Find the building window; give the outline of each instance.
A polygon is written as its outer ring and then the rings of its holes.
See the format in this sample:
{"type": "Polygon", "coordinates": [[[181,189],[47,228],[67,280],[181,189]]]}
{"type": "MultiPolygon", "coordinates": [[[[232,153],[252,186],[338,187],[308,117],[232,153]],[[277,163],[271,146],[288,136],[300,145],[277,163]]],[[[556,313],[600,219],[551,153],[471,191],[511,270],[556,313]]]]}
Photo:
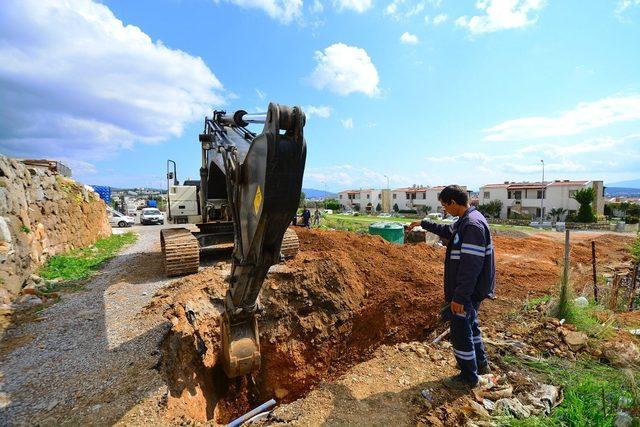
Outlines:
{"type": "Polygon", "coordinates": [[[508,197],[510,199],[514,199],[518,200],[522,199],[522,192],[520,191],[515,191],[511,192],[510,190],[508,197]]]}
{"type": "Polygon", "coordinates": [[[421,197],[423,200],[426,199],[426,193],[422,193],[422,197],[421,197]]]}
{"type": "Polygon", "coordinates": [[[381,199],[381,193],[378,193],[378,199],[381,199]]]}
{"type": "Polygon", "coordinates": [[[339,198],[342,199],[343,197],[342,193],[341,195],[340,193],[339,198]]]}
{"type": "Polygon", "coordinates": [[[408,200],[410,199],[410,193],[405,193],[407,201],[408,200]]]}
{"type": "Polygon", "coordinates": [[[542,190],[537,190],[537,199],[543,199],[544,197],[544,191],[542,190]]]}
{"type": "Polygon", "coordinates": [[[574,198],[575,196],[576,190],[569,190],[569,196],[570,198],[574,198]]]}
{"type": "Polygon", "coordinates": [[[393,195],[393,199],[396,199],[397,194],[396,196],[395,192],[393,195]]]}
{"type": "Polygon", "coordinates": [[[370,195],[368,193],[366,197],[368,199],[370,199],[370,195]]]}
{"type": "Polygon", "coordinates": [[[490,192],[486,191],[485,191],[483,196],[485,200],[486,199],[490,199],[490,192]]]}

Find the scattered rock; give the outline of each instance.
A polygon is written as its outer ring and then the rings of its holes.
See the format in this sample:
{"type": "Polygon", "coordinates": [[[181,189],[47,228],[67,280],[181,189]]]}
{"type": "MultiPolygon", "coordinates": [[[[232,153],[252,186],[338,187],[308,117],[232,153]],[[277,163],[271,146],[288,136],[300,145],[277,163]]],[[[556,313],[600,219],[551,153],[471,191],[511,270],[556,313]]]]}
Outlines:
{"type": "Polygon", "coordinates": [[[589,303],[588,299],[583,296],[581,296],[574,299],[574,305],[579,308],[586,308],[589,304],[589,303]]]}
{"type": "Polygon", "coordinates": [[[465,404],[462,409],[466,414],[472,418],[476,418],[482,420],[488,420],[492,418],[489,413],[483,406],[476,402],[468,398],[465,404]]]}
{"type": "Polygon", "coordinates": [[[615,342],[611,341],[609,342],[605,342],[602,347],[602,351],[604,356],[612,365],[625,368],[637,364],[640,359],[640,353],[634,343],[630,342],[615,342]]]}
{"type": "Polygon", "coordinates": [[[514,398],[503,398],[505,399],[500,399],[495,402],[495,411],[500,413],[509,414],[513,416],[518,419],[527,418],[531,415],[531,411],[521,403],[518,399],[514,398]]]}
{"type": "Polygon", "coordinates": [[[16,300],[16,304],[22,308],[27,308],[42,304],[43,303],[42,299],[34,295],[26,294],[27,295],[23,295],[16,300]]]}
{"type": "Polygon", "coordinates": [[[582,332],[567,331],[563,338],[565,343],[569,346],[572,351],[578,351],[584,347],[587,344],[588,338],[586,334],[582,332]]]}

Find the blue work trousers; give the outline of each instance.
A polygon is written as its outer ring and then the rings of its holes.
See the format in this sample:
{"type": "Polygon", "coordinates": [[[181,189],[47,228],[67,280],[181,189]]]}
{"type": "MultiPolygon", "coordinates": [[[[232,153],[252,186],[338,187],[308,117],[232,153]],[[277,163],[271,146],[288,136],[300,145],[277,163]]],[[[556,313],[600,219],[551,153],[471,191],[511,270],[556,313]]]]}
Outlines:
{"type": "Polygon", "coordinates": [[[488,363],[479,325],[478,318],[478,310],[481,302],[473,302],[465,305],[466,315],[452,314],[450,325],[450,338],[453,348],[454,354],[463,377],[468,383],[476,383],[478,380],[478,367],[486,366],[488,363]]]}

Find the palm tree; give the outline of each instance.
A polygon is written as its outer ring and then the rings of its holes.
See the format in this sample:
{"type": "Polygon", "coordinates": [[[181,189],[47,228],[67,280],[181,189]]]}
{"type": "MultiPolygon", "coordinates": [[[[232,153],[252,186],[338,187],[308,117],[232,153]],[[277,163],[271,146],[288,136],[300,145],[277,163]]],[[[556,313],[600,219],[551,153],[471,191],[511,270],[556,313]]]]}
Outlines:
{"type": "Polygon", "coordinates": [[[554,208],[549,211],[549,214],[555,221],[559,221],[561,216],[567,211],[563,208],[554,208]]]}

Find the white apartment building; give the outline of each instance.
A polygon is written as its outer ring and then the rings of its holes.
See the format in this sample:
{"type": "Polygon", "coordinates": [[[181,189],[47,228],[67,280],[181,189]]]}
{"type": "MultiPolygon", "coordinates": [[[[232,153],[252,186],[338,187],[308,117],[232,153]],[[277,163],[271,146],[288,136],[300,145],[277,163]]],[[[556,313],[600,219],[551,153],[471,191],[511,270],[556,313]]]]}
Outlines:
{"type": "Polygon", "coordinates": [[[441,206],[438,200],[438,194],[446,187],[442,186],[429,187],[421,186],[412,186],[414,187],[398,188],[391,191],[392,199],[391,201],[392,207],[397,204],[399,210],[419,210],[424,206],[430,206],[430,212],[441,212],[441,206]]]}
{"type": "Polygon", "coordinates": [[[363,212],[376,212],[377,206],[379,203],[383,212],[389,212],[391,208],[389,204],[389,190],[367,189],[360,189],[358,190],[345,190],[338,193],[338,200],[342,209],[363,212]]]}
{"type": "Polygon", "coordinates": [[[596,192],[596,199],[594,205],[594,212],[599,216],[604,214],[604,192],[603,181],[582,181],[556,180],[541,182],[505,182],[501,184],[488,184],[480,187],[479,196],[479,204],[487,204],[493,200],[499,200],[503,203],[500,218],[509,218],[512,212],[527,215],[534,219],[540,217],[541,208],[545,218],[552,209],[562,208],[566,211],[560,220],[565,218],[570,213],[574,213],[579,209],[579,204],[573,197],[576,191],[584,188],[593,187],[596,192]]]}

